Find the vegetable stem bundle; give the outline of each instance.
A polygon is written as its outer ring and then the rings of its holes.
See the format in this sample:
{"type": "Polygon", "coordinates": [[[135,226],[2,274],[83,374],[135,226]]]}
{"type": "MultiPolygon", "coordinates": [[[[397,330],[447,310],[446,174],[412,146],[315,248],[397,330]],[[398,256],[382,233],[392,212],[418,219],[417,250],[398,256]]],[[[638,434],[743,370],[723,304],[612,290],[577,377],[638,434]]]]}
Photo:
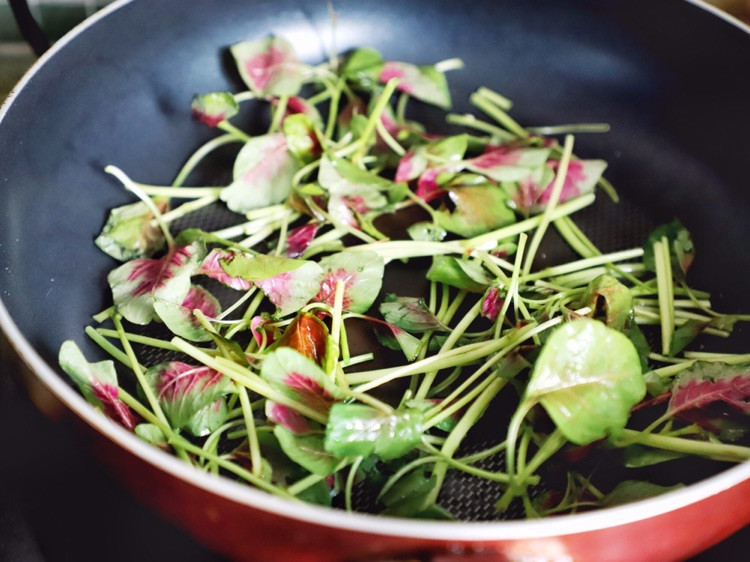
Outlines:
{"type": "Polygon", "coordinates": [[[618,484],[598,484],[596,475],[615,463],[627,470],[693,456],[732,463],[750,458],[750,449],[741,442],[747,428],[748,356],[688,350],[696,337],[729,336],[735,323],[748,317],[715,312],[708,294],[689,287],[687,275],[695,251],[688,231],[677,221],[658,227],[641,246],[604,252],[587,234],[577,215],[594,204],[600,188],[616,206],[618,196],[603,175],[607,163],[577,157],[573,133],[607,132],[601,123],[524,128],[510,115],[511,101],[482,86],[469,99],[482,115],[443,115],[453,132],[438,134],[408,117],[413,103],[444,113],[452,104],[445,72],[462,67],[457,59],[426,66],[386,60],[373,49],[359,49],[315,67],[300,62],[286,39],[271,37],[230,48],[248,91],[198,95],[190,106],[195,119],[222,132],[187,158],[170,187],[140,183],[112,164],[105,169],[138,199],[112,211],[95,244],[119,263],[107,276],[113,302],[85,332],[111,359],[91,364],[72,340],[61,346],[59,361],[90,403],[141,438],[206,472],[222,474],[285,498],[399,516],[461,518],[446,505],[446,483],[456,476],[492,483],[497,495],[488,499],[502,518],[515,504],[528,518],[612,504],[612,497],[646,497],[673,487],[628,477],[618,484]],[[185,186],[219,148],[238,145],[231,183],[220,186],[185,186]],[[214,231],[188,226],[217,206],[236,213],[237,223],[214,231]],[[239,124],[241,103],[257,112],[269,110],[267,131],[249,133],[239,124]],[[563,241],[569,260],[549,262],[545,249],[552,238],[563,241]],[[407,267],[412,285],[390,281],[407,267]]]}

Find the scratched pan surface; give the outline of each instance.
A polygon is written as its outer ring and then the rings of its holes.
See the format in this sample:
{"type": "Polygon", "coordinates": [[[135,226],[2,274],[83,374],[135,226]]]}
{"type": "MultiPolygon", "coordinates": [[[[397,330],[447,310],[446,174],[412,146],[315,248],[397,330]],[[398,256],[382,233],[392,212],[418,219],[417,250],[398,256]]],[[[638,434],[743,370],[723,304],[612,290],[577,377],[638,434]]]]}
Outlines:
{"type": "MultiPolygon", "coordinates": [[[[107,458],[137,495],[191,530],[201,540],[236,558],[322,560],[422,556],[511,558],[529,554],[590,559],[683,557],[713,544],[750,520],[750,465],[738,466],[706,479],[701,471],[684,478],[700,482],[659,498],[601,512],[540,521],[493,521],[487,489],[453,479],[442,499],[466,521],[451,523],[404,521],[290,504],[222,479],[209,479],[144,444],[96,414],[59,375],[55,360],[60,342],[74,337],[91,358],[98,353],[80,334],[91,315],[108,304],[104,280],[113,263],[92,245],[109,209],[130,200],[101,169],[111,162],[147,183],[168,183],[187,155],[213,134],[189,118],[189,102],[196,93],[240,88],[226,52],[229,44],[274,33],[288,37],[305,62],[320,63],[330,52],[372,45],[390,59],[427,63],[459,56],[467,66],[448,75],[457,112],[468,111],[468,94],[484,84],[514,100],[513,116],[526,125],[607,121],[612,126],[609,134],[577,136],[576,153],[609,161],[607,175],[623,197],[615,212],[604,200],[580,216],[581,226],[605,250],[637,245],[651,226],[678,216],[695,236],[698,256],[690,277],[694,285],[715,292],[715,308],[731,312],[750,309],[746,288],[750,279],[750,212],[747,159],[750,154],[750,36],[748,29],[689,2],[609,1],[480,1],[458,6],[448,1],[336,2],[338,18],[333,41],[327,4],[319,1],[289,2],[135,0],[117,3],[60,42],[32,71],[0,114],[0,326],[31,373],[30,384],[44,386],[74,417],[84,420],[107,458]],[[659,524],[660,547],[637,539],[647,528],[659,524]],[[258,542],[248,551],[248,529],[276,539],[258,542]],[[714,515],[710,522],[699,516],[709,508],[714,515]]],[[[227,153],[204,170],[195,183],[220,182],[232,157],[227,153]]],[[[218,226],[228,218],[219,211],[203,215],[204,226],[218,226]]],[[[748,332],[739,328],[737,349],[750,349],[748,332]]],[[[426,112],[418,117],[440,127],[437,114],[426,112]]],[[[255,118],[247,116],[244,124],[252,130],[255,118]]]]}

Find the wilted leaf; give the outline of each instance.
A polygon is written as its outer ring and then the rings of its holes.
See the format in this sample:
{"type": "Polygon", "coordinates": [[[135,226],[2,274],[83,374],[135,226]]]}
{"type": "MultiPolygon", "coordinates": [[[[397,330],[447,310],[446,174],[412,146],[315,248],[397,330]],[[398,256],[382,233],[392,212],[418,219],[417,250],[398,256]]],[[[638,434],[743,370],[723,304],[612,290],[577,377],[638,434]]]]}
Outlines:
{"type": "Polygon", "coordinates": [[[289,325],[283,334],[276,342],[276,346],[290,347],[322,367],[326,364],[326,360],[330,346],[330,337],[327,328],[323,322],[313,315],[308,313],[300,313],[289,325]]]}
{"type": "Polygon", "coordinates": [[[619,331],[623,331],[628,323],[633,319],[633,298],[630,289],[610,275],[604,274],[596,278],[588,285],[583,300],[583,304],[591,308],[593,317],[602,319],[606,325],[619,331]]]}
{"type": "MultiPolygon", "coordinates": [[[[164,246],[165,242],[163,234],[158,225],[153,221],[154,216],[150,208],[142,201],[112,209],[103,230],[95,240],[96,245],[107,254],[116,259],[123,262],[137,258],[149,257],[164,246]]],[[[160,212],[166,211],[169,206],[169,198],[153,198],[154,204],[160,212]]]]}

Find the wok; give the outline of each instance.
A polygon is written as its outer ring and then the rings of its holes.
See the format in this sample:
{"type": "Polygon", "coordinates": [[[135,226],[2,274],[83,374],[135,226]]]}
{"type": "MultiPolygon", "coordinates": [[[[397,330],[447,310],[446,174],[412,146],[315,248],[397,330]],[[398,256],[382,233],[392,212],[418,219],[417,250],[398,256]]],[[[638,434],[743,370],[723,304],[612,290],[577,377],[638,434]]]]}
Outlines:
{"type": "MultiPolygon", "coordinates": [[[[74,337],[90,358],[99,353],[81,337],[82,326],[107,304],[104,277],[114,264],[92,245],[109,209],[131,200],[101,169],[111,162],[151,183],[168,183],[186,156],[213,134],[190,118],[190,100],[197,93],[240,87],[226,56],[228,45],[273,33],[289,38],[305,62],[320,63],[330,52],[372,45],[390,59],[426,63],[459,56],[467,66],[449,77],[457,111],[468,111],[468,93],[483,84],[515,100],[514,117],[528,125],[586,122],[609,122],[610,133],[577,137],[577,154],[609,160],[608,177],[620,191],[628,220],[618,224],[605,217],[592,219],[602,244],[619,246],[641,228],[678,216],[693,233],[699,257],[691,273],[693,285],[717,292],[716,308],[728,312],[750,309],[746,287],[749,273],[750,205],[746,167],[750,121],[750,29],[691,2],[634,0],[506,1],[478,1],[459,6],[447,0],[367,3],[341,0],[334,5],[338,17],[333,40],[328,6],[322,1],[128,1],[112,5],[57,43],[22,81],[0,114],[0,323],[14,355],[21,360],[31,394],[46,412],[82,421],[104,459],[137,496],[190,530],[197,539],[233,558],[259,560],[381,560],[405,559],[554,560],[681,559],[703,550],[750,522],[750,464],[739,465],[672,493],[599,512],[532,521],[482,522],[430,522],[351,514],[307,505],[300,507],[222,478],[208,477],[142,442],[93,410],[60,374],[55,361],[61,341],[74,337]]],[[[748,332],[739,328],[739,347],[748,350],[748,332]]]]}

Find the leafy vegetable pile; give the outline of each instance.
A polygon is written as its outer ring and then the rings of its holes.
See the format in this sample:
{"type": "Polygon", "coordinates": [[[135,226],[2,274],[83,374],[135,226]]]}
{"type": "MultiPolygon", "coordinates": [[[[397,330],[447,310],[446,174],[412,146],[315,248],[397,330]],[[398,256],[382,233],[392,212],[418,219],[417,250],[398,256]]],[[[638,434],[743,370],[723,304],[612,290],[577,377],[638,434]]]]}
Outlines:
{"type": "Polygon", "coordinates": [[[72,340],[61,345],[59,362],[92,404],[136,435],[208,473],[220,473],[286,498],[405,516],[452,517],[440,491],[453,473],[493,483],[497,514],[520,504],[528,517],[612,504],[663,491],[658,483],[629,480],[604,490],[595,485],[598,457],[633,467],[694,455],[730,462],[750,458],[750,448],[732,442],[744,435],[743,416],[749,410],[748,356],[685,350],[698,334],[728,336],[738,317],[712,311],[708,295],[686,284],[694,249],[689,233],[676,221],[656,229],[641,247],[603,254],[570,217],[593,202],[597,185],[616,201],[616,193],[602,177],[606,162],[576,158],[570,133],[561,144],[549,135],[606,128],[600,125],[524,129],[509,116],[510,101],[483,87],[470,100],[488,119],[447,113],[447,122],[461,133],[436,135],[406,116],[411,100],[446,110],[452,104],[444,72],[462,66],[456,59],[425,66],[384,60],[377,51],[361,49],[314,67],[299,62],[287,40],[272,37],[230,48],[249,91],[196,96],[192,108],[195,118],[223,132],[196,151],[169,187],[138,184],[114,166],[106,169],[140,200],[113,210],[95,244],[122,263],[107,276],[114,302],[85,332],[115,359],[90,364],[72,340]],[[183,187],[187,179],[209,154],[229,143],[240,143],[230,184],[223,187],[183,187]],[[169,226],[213,205],[225,205],[245,221],[215,232],[187,227],[174,235],[169,226]],[[539,268],[537,256],[544,237],[556,231],[578,257],[571,262],[539,268]],[[230,122],[244,103],[270,111],[268,132],[251,137],[230,122]],[[395,292],[382,291],[384,276],[406,264],[415,291],[397,281],[395,292]],[[562,475],[559,487],[539,486],[546,462],[562,475]],[[363,329],[378,338],[368,349],[355,351],[363,329]],[[370,501],[357,501],[357,490],[370,490],[370,501]],[[149,356],[168,359],[148,365],[149,356]]]}

